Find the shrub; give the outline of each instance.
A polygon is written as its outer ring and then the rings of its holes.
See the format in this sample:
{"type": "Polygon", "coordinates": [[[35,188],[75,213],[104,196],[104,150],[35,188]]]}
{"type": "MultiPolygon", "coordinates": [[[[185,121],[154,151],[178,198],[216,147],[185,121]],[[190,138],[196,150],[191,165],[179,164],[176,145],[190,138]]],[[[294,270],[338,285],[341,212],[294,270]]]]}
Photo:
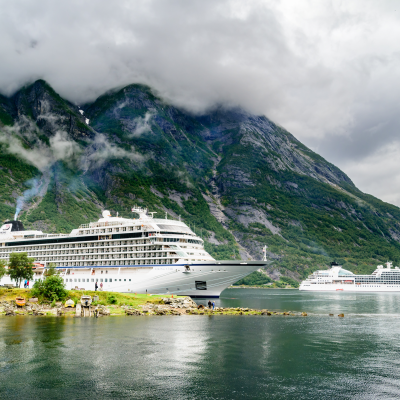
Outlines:
{"type": "Polygon", "coordinates": [[[46,277],[44,281],[40,280],[36,281],[33,287],[32,291],[32,295],[39,298],[44,299],[48,299],[53,301],[64,300],[68,294],[65,288],[64,282],[62,278],[57,275],[51,275],[46,277]]]}
{"type": "Polygon", "coordinates": [[[109,304],[117,304],[118,300],[114,295],[110,295],[107,300],[109,304]]]}

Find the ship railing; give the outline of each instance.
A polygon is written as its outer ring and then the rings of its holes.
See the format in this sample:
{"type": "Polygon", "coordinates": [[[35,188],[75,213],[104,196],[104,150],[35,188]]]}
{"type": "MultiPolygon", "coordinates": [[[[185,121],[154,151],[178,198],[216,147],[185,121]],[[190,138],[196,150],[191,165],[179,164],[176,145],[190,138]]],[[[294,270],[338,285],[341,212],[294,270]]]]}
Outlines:
{"type": "Polygon", "coordinates": [[[47,237],[65,237],[69,236],[69,234],[48,234],[47,237]]]}
{"type": "Polygon", "coordinates": [[[122,221],[112,221],[96,222],[92,222],[88,224],[82,224],[79,226],[79,230],[80,229],[96,228],[101,227],[117,226],[124,225],[129,225],[132,223],[130,222],[129,222],[121,220],[122,221]]]}
{"type": "Polygon", "coordinates": [[[26,235],[22,238],[20,239],[24,240],[28,240],[42,238],[46,238],[63,237],[67,237],[70,235],[68,234],[43,234],[39,235],[26,235]]]}

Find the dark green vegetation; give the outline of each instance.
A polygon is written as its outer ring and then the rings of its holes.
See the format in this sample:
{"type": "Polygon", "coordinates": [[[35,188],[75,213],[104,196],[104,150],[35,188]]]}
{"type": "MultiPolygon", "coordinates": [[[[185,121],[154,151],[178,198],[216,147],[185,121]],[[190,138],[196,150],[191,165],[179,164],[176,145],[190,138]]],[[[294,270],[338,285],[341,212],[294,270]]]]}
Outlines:
{"type": "Polygon", "coordinates": [[[6,265],[6,264],[5,260],[0,260],[0,279],[5,275],[7,271],[5,267],[6,265]]]}
{"type": "Polygon", "coordinates": [[[31,295],[40,299],[40,300],[63,301],[67,297],[68,293],[65,288],[64,281],[61,277],[56,274],[54,275],[50,275],[41,280],[36,281],[31,291],[31,295]]]}
{"type": "MultiPolygon", "coordinates": [[[[269,276],[279,277],[278,285],[292,284],[283,277],[299,280],[318,268],[326,268],[333,259],[356,273],[371,273],[377,265],[389,260],[400,263],[400,209],[360,192],[343,172],[304,146],[289,133],[266,118],[249,114],[242,110],[217,108],[202,116],[195,116],[164,102],[143,85],[131,85],[118,91],[107,93],[84,107],[84,116],[75,105],[63,99],[43,81],[38,81],[18,92],[11,98],[0,97],[0,132],[2,136],[0,158],[0,211],[4,219],[11,219],[15,211],[16,198],[29,187],[28,179],[38,178],[44,189],[26,203],[20,217],[26,226],[52,232],[67,232],[81,224],[97,219],[104,208],[125,217],[131,216],[130,209],[134,204],[144,205],[161,217],[168,211],[169,218],[181,218],[206,240],[206,249],[217,259],[262,258],[262,246],[267,245],[268,259],[273,262],[266,270],[269,276]],[[20,145],[25,155],[15,150],[15,143],[11,146],[10,138],[20,145]],[[57,144],[69,142],[61,153],[57,144]],[[85,118],[90,119],[90,127],[85,122],[85,118]]],[[[257,281],[260,277],[256,274],[245,279],[257,281]]]]}
{"type": "Polygon", "coordinates": [[[234,286],[249,286],[256,287],[279,288],[284,288],[288,287],[297,288],[299,287],[299,283],[294,279],[287,276],[281,276],[276,282],[264,273],[257,271],[234,283],[234,286]]]}
{"type": "Polygon", "coordinates": [[[44,279],[37,280],[34,285],[31,291],[31,296],[36,297],[41,301],[45,300],[58,301],[63,301],[68,296],[68,292],[65,288],[65,286],[63,278],[59,276],[54,264],[50,263],[44,274],[44,279]]]}
{"type": "Polygon", "coordinates": [[[258,271],[256,271],[235,283],[235,286],[243,285],[256,286],[262,286],[272,282],[274,281],[268,276],[258,271]]]}
{"type": "Polygon", "coordinates": [[[11,253],[9,259],[7,266],[8,266],[7,274],[9,275],[11,279],[15,281],[18,287],[21,285],[22,280],[31,280],[34,274],[33,271],[33,264],[34,260],[33,258],[29,258],[27,253],[11,253]]]}

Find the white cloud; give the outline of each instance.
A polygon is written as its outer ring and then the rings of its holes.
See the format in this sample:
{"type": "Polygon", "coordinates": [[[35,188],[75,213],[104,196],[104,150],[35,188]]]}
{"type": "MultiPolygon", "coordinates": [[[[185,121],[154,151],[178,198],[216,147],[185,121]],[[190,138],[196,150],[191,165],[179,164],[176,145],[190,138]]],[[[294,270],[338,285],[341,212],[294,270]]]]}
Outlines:
{"type": "Polygon", "coordinates": [[[5,144],[5,150],[9,153],[17,156],[39,169],[42,173],[47,173],[56,162],[61,160],[71,164],[74,163],[79,166],[85,171],[89,169],[98,167],[108,160],[113,159],[127,159],[136,163],[141,163],[145,161],[146,157],[138,153],[131,147],[129,151],[109,142],[107,138],[104,134],[96,133],[93,139],[86,139],[88,145],[85,149],[70,137],[68,133],[59,129],[57,124],[58,116],[51,114],[46,114],[47,120],[52,122],[56,132],[49,140],[49,145],[38,139],[39,129],[29,118],[23,117],[13,127],[4,127],[0,128],[0,143],[5,144]],[[32,145],[29,147],[22,145],[27,139],[32,145]]]}
{"type": "Polygon", "coordinates": [[[100,167],[102,165],[107,161],[111,159],[127,159],[138,164],[145,161],[146,157],[136,152],[132,146],[129,151],[109,142],[107,138],[104,134],[97,133],[94,138],[86,149],[85,152],[80,159],[81,168],[85,171],[91,169],[100,167]]]}
{"type": "MultiPolygon", "coordinates": [[[[237,0],[168,0],[121,1],[117,3],[101,0],[82,2],[77,0],[29,2],[16,0],[12,2],[2,1],[0,17],[0,53],[5,61],[0,64],[0,91],[8,95],[27,82],[40,78],[47,80],[60,94],[77,103],[92,100],[109,89],[136,82],[149,84],[165,98],[180,106],[200,112],[217,103],[239,105],[253,112],[264,114],[285,127],[302,141],[351,175],[352,169],[346,169],[353,161],[367,167],[358,171],[360,188],[367,191],[368,161],[385,151],[396,139],[400,126],[399,102],[400,54],[398,42],[400,35],[400,8],[396,2],[367,0],[331,1],[309,0],[302,1],[272,0],[244,2],[237,0]]],[[[372,192],[379,197],[383,191],[380,185],[372,192]]],[[[386,176],[391,176],[393,171],[383,166],[386,176]]]]}
{"type": "Polygon", "coordinates": [[[138,137],[139,137],[145,133],[151,132],[151,120],[153,116],[154,115],[150,112],[146,112],[145,116],[143,117],[139,117],[134,120],[135,126],[134,130],[128,136],[132,138],[133,137],[137,138],[138,137]]]}

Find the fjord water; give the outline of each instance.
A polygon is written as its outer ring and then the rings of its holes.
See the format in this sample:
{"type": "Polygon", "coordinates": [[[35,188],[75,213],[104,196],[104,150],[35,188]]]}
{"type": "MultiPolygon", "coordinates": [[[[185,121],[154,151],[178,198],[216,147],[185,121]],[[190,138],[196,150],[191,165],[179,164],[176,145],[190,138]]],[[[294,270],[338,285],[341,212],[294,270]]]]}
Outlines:
{"type": "Polygon", "coordinates": [[[390,293],[357,294],[335,293],[310,293],[293,290],[258,290],[234,289],[225,291],[217,302],[225,306],[238,306],[264,308],[273,310],[308,311],[309,317],[257,316],[186,316],[81,318],[31,317],[0,317],[0,398],[9,399],[116,399],[120,398],[133,399],[316,399],[350,398],[361,399],[392,399],[400,396],[400,294],[390,293]],[[345,312],[345,318],[337,318],[339,312],[345,312]],[[327,316],[331,311],[335,317],[327,316]]]}

